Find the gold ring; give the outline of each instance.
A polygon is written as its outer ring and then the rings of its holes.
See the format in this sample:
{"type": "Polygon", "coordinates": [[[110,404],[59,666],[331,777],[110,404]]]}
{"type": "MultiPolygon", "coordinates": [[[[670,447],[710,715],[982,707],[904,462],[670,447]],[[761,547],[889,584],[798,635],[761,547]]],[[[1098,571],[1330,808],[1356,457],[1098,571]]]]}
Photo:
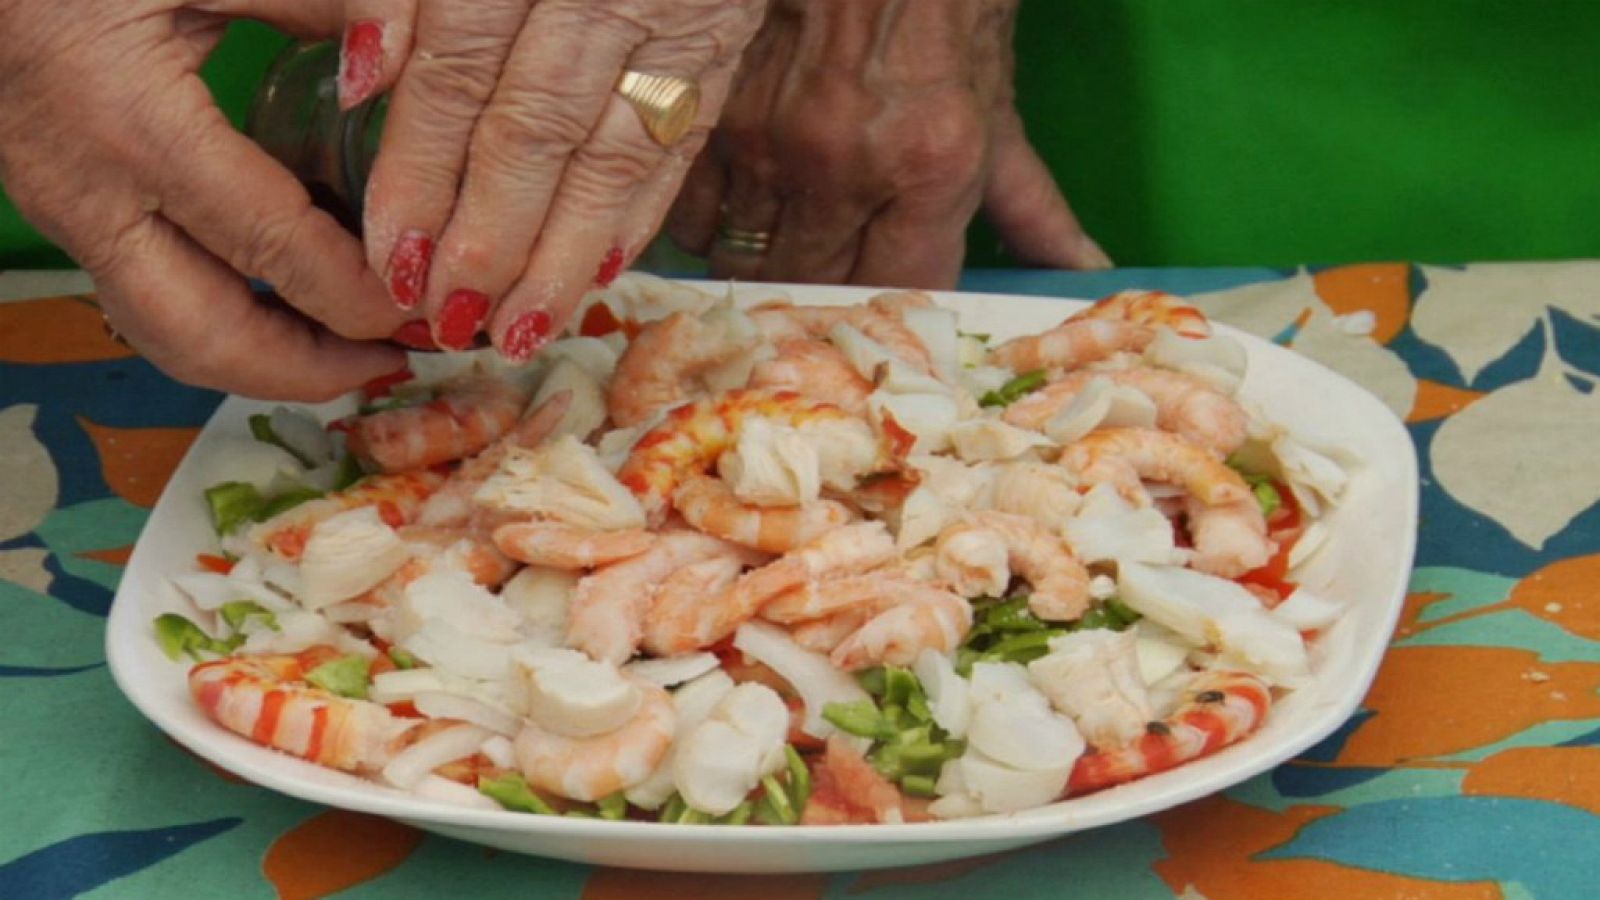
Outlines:
{"type": "Polygon", "coordinates": [[[726,226],[718,226],[717,244],[732,252],[753,255],[762,255],[768,251],[772,238],[771,232],[767,231],[739,229],[726,226]]]}
{"type": "Polygon", "coordinates": [[[649,135],[663,147],[669,147],[678,142],[691,128],[697,115],[700,98],[700,88],[694,81],[677,76],[650,74],[624,70],[615,89],[636,111],[649,135]]]}

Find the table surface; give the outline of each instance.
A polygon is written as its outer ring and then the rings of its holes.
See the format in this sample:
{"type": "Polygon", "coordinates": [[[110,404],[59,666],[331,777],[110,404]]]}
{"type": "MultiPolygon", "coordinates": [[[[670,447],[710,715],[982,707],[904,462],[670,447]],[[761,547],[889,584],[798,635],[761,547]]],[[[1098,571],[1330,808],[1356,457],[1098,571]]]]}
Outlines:
{"type": "Polygon", "coordinates": [[[496,853],[376,818],[316,807],[238,781],[188,755],[141,718],[116,690],[104,664],[102,626],[122,565],[170,471],[220,399],[217,394],[172,383],[105,335],[79,275],[1,274],[0,344],[0,792],[0,897],[375,896],[573,897],[1008,897],[1209,898],[1570,898],[1600,895],[1600,470],[1593,460],[1600,432],[1600,262],[1449,267],[1385,264],[1297,270],[1122,270],[1105,273],[969,272],[966,289],[1091,298],[1123,287],[1157,287],[1193,295],[1215,316],[1293,347],[1369,387],[1409,423],[1423,471],[1421,532],[1412,589],[1383,666],[1361,711],[1336,734],[1291,762],[1226,792],[1143,819],[998,856],[897,870],[772,879],[626,872],[496,853]]]}

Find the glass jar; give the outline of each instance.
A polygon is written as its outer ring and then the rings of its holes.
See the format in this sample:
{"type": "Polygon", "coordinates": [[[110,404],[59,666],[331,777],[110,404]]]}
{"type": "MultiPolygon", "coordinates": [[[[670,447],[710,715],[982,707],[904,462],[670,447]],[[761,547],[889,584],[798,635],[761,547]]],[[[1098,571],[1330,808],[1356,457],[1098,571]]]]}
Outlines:
{"type": "MultiPolygon", "coordinates": [[[[362,210],[367,180],[378,149],[387,107],[387,95],[381,95],[346,112],[340,110],[337,98],[338,42],[301,43],[292,44],[275,60],[254,99],[244,132],[305,184],[315,204],[331,213],[356,235],[362,232],[362,210]]],[[[658,237],[639,254],[632,266],[650,271],[690,275],[704,274],[704,262],[677,249],[668,238],[658,237]]]]}
{"type": "Polygon", "coordinates": [[[246,134],[304,183],[318,206],[327,210],[353,231],[359,233],[366,180],[375,159],[388,99],[380,96],[347,112],[340,110],[337,98],[338,42],[292,44],[276,59],[254,98],[245,126],[246,134]]]}

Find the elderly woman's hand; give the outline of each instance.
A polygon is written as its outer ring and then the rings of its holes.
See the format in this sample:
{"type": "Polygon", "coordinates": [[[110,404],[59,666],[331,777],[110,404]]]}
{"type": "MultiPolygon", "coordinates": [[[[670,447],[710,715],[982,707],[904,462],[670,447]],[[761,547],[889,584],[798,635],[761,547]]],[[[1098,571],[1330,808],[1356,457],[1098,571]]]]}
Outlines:
{"type": "Polygon", "coordinates": [[[393,84],[381,146],[367,189],[364,213],[367,256],[402,309],[420,308],[441,346],[465,347],[483,327],[503,354],[524,359],[561,328],[586,290],[613,275],[656,231],[725,99],[738,57],[760,24],[763,0],[354,0],[342,55],[341,102],[350,106],[393,84]],[[615,89],[624,70],[686,78],[701,86],[700,111],[694,130],[668,148],[658,144],[615,89]]]}
{"type": "Polygon", "coordinates": [[[716,275],[772,280],[838,282],[941,288],[954,285],[964,256],[966,226],[981,204],[1015,255],[1034,264],[1070,268],[1105,268],[1111,262],[1079,225],[1044,164],[1028,143],[1013,103],[1011,39],[1018,0],[775,0],[766,25],[751,44],[712,144],[695,166],[667,225],[670,235],[689,251],[710,256],[716,275]]]}
{"type": "Polygon", "coordinates": [[[387,336],[402,320],[364,260],[360,243],[318,209],[292,175],[229,126],[196,73],[230,16],[252,17],[305,34],[339,33],[343,3],[332,0],[50,0],[0,0],[0,180],[19,208],[93,275],[109,322],[156,365],[182,380],[269,398],[322,399],[401,366],[404,357],[391,346],[354,340],[387,336]],[[258,301],[250,292],[244,275],[269,281],[295,309],[258,301]]]}

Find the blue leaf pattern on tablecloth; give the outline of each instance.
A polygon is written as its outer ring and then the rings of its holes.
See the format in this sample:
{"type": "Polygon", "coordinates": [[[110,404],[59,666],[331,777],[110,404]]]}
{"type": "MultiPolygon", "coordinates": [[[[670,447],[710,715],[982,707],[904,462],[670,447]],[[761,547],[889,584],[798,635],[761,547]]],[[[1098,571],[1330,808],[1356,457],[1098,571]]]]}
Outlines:
{"type": "Polygon", "coordinates": [[[41,900],[72,897],[166,859],[196,844],[239,825],[240,818],[222,818],[178,826],[136,831],[99,832],[80,835],[42,848],[0,865],[0,896],[41,900]]]}

